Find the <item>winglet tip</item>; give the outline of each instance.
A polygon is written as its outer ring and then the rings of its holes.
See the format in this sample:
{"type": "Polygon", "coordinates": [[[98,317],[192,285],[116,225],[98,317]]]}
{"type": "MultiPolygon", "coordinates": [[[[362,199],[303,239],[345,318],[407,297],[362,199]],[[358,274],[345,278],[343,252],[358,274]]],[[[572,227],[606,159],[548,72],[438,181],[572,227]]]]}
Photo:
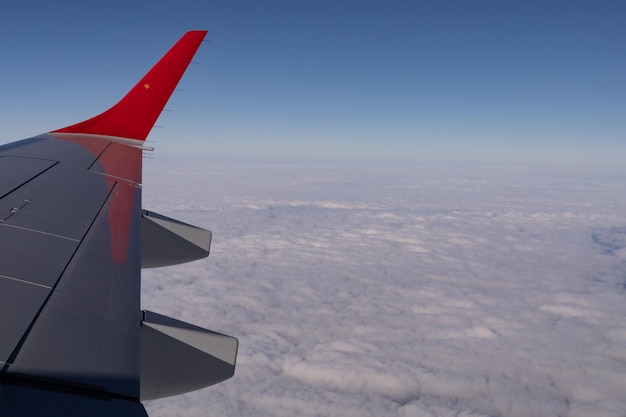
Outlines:
{"type": "Polygon", "coordinates": [[[53,131],[52,133],[76,133],[114,136],[134,139],[145,140],[179,81],[182,77],[196,52],[208,32],[204,30],[193,30],[185,33],[178,41],[118,103],[104,112],[92,118],[76,124],[53,131]]]}

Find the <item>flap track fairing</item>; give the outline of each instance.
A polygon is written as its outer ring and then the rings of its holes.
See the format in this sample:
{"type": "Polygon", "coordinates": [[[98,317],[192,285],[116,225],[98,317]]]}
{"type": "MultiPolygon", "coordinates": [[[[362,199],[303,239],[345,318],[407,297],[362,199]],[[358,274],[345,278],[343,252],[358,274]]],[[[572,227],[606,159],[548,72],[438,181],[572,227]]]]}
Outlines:
{"type": "Polygon", "coordinates": [[[142,215],[141,228],[142,268],[169,266],[193,261],[207,257],[209,254],[212,235],[210,231],[193,226],[151,211],[143,210],[142,215]]]}
{"type": "Polygon", "coordinates": [[[145,310],[141,330],[141,378],[140,397],[142,401],[175,395],[195,390],[222,382],[234,375],[238,344],[237,338],[218,333],[145,310]]]}

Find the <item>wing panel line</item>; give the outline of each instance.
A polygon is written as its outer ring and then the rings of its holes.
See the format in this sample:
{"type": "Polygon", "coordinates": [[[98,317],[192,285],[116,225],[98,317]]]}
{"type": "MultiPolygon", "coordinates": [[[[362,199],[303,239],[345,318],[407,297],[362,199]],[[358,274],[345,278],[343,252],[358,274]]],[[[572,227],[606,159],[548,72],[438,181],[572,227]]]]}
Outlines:
{"type": "MultiPolygon", "coordinates": [[[[88,166],[86,170],[89,171],[91,171],[92,167],[99,161],[102,156],[111,145],[111,141],[109,141],[105,147],[102,150],[95,158],[92,163],[88,166]]],[[[80,135],[78,135],[76,136],[80,137],[80,135]]]]}
{"type": "Polygon", "coordinates": [[[2,278],[22,283],[36,286],[48,289],[52,289],[52,287],[37,283],[29,281],[24,280],[17,278],[4,275],[0,275],[0,278],[2,278]]]}
{"type": "MultiPolygon", "coordinates": [[[[40,176],[54,167],[58,164],[59,164],[59,161],[48,160],[54,163],[50,165],[50,166],[18,186],[7,192],[3,195],[0,196],[0,199],[4,198],[8,196],[17,190],[40,176]]],[[[30,158],[33,159],[45,160],[46,159],[38,158],[30,158]]]]}
{"type": "Polygon", "coordinates": [[[46,235],[63,239],[75,242],[81,242],[81,240],[69,237],[56,234],[39,230],[10,224],[2,223],[0,221],[0,227],[9,227],[23,230],[46,235]]]}

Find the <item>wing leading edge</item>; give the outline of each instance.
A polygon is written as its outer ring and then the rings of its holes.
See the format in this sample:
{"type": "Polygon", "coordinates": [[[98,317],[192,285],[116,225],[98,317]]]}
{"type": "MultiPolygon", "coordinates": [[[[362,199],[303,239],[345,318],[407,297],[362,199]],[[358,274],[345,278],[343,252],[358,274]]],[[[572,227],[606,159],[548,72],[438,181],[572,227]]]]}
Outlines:
{"type": "Polygon", "coordinates": [[[217,383],[233,376],[238,343],[236,339],[140,309],[140,268],[176,264],[208,256],[211,232],[141,209],[141,165],[145,139],[205,36],[207,31],[193,31],[185,34],[127,94],[123,99],[108,110],[88,120],[42,135],[0,147],[0,417],[29,417],[37,415],[111,415],[146,416],[141,400],[173,395],[217,383]]]}

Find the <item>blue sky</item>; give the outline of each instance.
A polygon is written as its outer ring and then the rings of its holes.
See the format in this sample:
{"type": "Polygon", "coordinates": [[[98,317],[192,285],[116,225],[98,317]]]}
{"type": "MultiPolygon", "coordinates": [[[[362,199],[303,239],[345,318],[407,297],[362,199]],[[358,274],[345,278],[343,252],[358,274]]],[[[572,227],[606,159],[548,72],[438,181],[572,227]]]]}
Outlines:
{"type": "Polygon", "coordinates": [[[31,136],[85,119],[114,104],[187,29],[208,29],[211,42],[204,44],[180,86],[184,91],[175,93],[167,107],[175,111],[164,113],[149,138],[157,142],[158,154],[189,156],[260,156],[274,158],[334,158],[381,159],[620,163],[626,150],[626,3],[615,1],[553,1],[549,2],[469,1],[313,1],[217,2],[208,1],[84,2],[62,0],[54,2],[23,1],[4,6],[0,19],[0,50],[3,56],[0,68],[0,142],[31,136]]]}

